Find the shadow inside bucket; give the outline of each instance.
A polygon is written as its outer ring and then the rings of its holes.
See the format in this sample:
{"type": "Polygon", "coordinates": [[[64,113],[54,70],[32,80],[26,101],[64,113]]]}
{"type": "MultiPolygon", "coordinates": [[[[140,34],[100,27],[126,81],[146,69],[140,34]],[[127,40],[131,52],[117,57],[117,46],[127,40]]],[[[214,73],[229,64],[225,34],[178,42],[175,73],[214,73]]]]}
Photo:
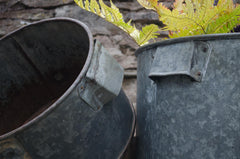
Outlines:
{"type": "Polygon", "coordinates": [[[28,26],[15,32],[0,40],[0,136],[13,130],[26,123],[38,115],[53,103],[69,88],[81,71],[86,61],[89,49],[89,39],[87,31],[79,25],[75,23],[67,21],[48,21],[28,26]]]}

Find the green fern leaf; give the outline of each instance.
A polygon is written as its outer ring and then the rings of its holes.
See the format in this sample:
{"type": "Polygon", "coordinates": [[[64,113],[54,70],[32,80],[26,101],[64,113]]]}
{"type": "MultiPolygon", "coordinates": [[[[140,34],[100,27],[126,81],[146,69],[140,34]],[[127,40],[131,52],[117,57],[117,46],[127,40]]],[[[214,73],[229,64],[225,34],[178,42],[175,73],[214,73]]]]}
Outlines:
{"type": "Polygon", "coordinates": [[[89,0],[85,0],[85,8],[87,11],[91,11],[90,6],[89,0]]]}
{"type": "Polygon", "coordinates": [[[103,14],[105,19],[110,22],[114,21],[112,19],[111,13],[109,11],[109,7],[106,5],[105,4],[102,0],[99,0],[99,3],[101,7],[102,14],[103,14]]]}
{"type": "Polygon", "coordinates": [[[110,1],[111,5],[111,13],[114,19],[114,21],[119,21],[124,22],[123,17],[119,10],[112,2],[113,1],[110,1]]]}
{"type": "Polygon", "coordinates": [[[96,13],[94,14],[100,15],[101,13],[100,8],[96,0],[91,0],[90,2],[90,6],[91,12],[96,13]]]}
{"type": "Polygon", "coordinates": [[[129,34],[129,35],[136,30],[138,30],[133,26],[132,26],[127,23],[121,21],[117,21],[113,23],[118,26],[123,30],[129,34]]]}
{"type": "Polygon", "coordinates": [[[96,14],[101,17],[117,26],[129,34],[139,45],[143,45],[148,43],[148,40],[156,38],[158,34],[155,32],[159,31],[159,28],[155,25],[149,25],[148,29],[151,29],[147,31],[147,26],[146,28],[144,27],[142,31],[139,31],[135,26],[131,25],[131,19],[128,23],[124,22],[123,17],[118,8],[110,1],[111,6],[110,7],[106,5],[103,1],[104,0],[99,0],[99,3],[95,0],[85,0],[85,3],[83,3],[83,0],[74,0],[81,8],[96,14]]]}
{"type": "Polygon", "coordinates": [[[211,23],[209,24],[207,32],[218,33],[225,33],[229,32],[234,29],[234,27],[240,23],[239,19],[240,11],[240,7],[238,7],[231,12],[227,14],[227,13],[223,15],[222,15],[211,23]]]}
{"type": "Polygon", "coordinates": [[[83,1],[81,0],[74,0],[75,3],[81,8],[85,9],[84,4],[83,6],[83,1]]]}
{"type": "Polygon", "coordinates": [[[151,39],[154,39],[158,37],[159,33],[156,33],[160,30],[158,26],[153,24],[149,25],[148,25],[142,28],[142,31],[140,31],[139,38],[138,37],[137,42],[141,45],[147,43],[149,43],[147,42],[151,39]]]}
{"type": "Polygon", "coordinates": [[[155,10],[155,9],[151,3],[147,0],[137,0],[140,5],[147,9],[150,9],[155,10]]]}
{"type": "Polygon", "coordinates": [[[232,0],[219,0],[217,6],[213,6],[215,0],[176,0],[174,4],[174,8],[171,10],[165,7],[162,3],[158,3],[158,0],[147,0],[151,6],[155,8],[156,11],[159,15],[159,20],[163,22],[166,26],[162,29],[166,30],[170,30],[172,34],[168,35],[172,38],[175,37],[189,36],[202,34],[223,33],[230,32],[234,27],[240,23],[240,19],[239,17],[240,13],[240,9],[233,4],[232,0]]]}

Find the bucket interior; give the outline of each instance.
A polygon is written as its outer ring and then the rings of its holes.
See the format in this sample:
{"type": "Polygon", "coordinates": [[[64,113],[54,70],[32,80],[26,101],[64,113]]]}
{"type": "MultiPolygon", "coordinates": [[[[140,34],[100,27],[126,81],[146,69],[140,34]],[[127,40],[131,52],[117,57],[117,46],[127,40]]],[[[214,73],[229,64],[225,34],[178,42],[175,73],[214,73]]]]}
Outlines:
{"type": "Polygon", "coordinates": [[[26,123],[35,117],[48,107],[62,95],[69,88],[81,71],[86,61],[89,50],[89,36],[86,30],[80,25],[74,22],[61,20],[56,20],[54,21],[46,21],[26,27],[0,40],[0,136],[13,130],[26,123]]]}

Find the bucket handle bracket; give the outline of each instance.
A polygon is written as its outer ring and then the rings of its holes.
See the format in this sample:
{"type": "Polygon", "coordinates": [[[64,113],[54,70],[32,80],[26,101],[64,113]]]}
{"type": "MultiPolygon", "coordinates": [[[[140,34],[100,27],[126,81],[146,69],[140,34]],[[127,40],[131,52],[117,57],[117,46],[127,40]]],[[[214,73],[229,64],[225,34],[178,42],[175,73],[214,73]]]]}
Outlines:
{"type": "Polygon", "coordinates": [[[115,59],[109,55],[100,42],[96,41],[95,40],[94,51],[90,65],[85,77],[81,81],[78,88],[78,92],[81,99],[85,101],[92,109],[96,111],[102,109],[103,105],[115,98],[119,93],[121,89],[123,78],[124,72],[123,68],[119,65],[115,59]]]}
{"type": "Polygon", "coordinates": [[[189,41],[191,42],[177,43],[157,48],[155,56],[150,70],[149,77],[152,79],[158,77],[174,75],[185,75],[189,76],[195,80],[196,81],[201,82],[206,73],[207,68],[211,53],[212,53],[212,47],[210,43],[209,42],[201,41],[189,41]]]}

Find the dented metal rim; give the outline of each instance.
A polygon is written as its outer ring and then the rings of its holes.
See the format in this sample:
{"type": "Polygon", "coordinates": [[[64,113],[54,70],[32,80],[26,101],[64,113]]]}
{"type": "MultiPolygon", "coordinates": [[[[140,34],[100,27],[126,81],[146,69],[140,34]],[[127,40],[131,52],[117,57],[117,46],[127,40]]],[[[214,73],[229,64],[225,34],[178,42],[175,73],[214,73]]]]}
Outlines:
{"type": "Polygon", "coordinates": [[[221,34],[208,34],[204,35],[190,36],[177,38],[169,39],[158,42],[157,42],[143,46],[136,50],[135,55],[136,56],[137,56],[142,53],[148,50],[156,48],[156,47],[168,45],[172,44],[185,42],[192,41],[209,41],[218,40],[235,39],[239,39],[240,37],[240,33],[223,33],[221,34]]]}
{"type": "Polygon", "coordinates": [[[30,26],[36,25],[42,23],[46,23],[54,21],[66,21],[71,22],[77,24],[85,30],[88,35],[89,45],[89,49],[87,58],[85,63],[80,73],[75,80],[71,86],[64,92],[62,96],[59,97],[56,101],[40,114],[30,121],[15,129],[5,134],[0,136],[0,140],[4,139],[30,126],[36,122],[40,120],[49,113],[55,108],[62,102],[63,102],[66,97],[67,99],[67,97],[79,83],[85,75],[90,65],[91,60],[93,53],[93,47],[94,43],[92,34],[89,28],[83,23],[77,20],[71,18],[67,18],[61,17],[59,18],[52,18],[43,20],[36,22],[30,24],[20,28],[8,34],[1,38],[0,39],[1,40],[5,39],[5,38],[10,36],[15,33],[18,32],[27,27],[30,26]]]}

